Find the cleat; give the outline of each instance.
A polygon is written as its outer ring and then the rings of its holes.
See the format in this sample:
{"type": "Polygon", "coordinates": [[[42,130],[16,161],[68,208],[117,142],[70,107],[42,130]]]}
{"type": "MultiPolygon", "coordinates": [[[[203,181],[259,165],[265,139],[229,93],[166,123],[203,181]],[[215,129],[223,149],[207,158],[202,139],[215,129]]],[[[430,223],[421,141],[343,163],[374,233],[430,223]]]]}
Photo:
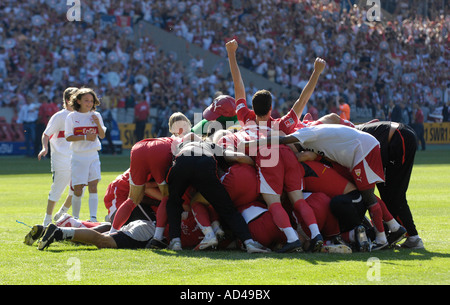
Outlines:
{"type": "Polygon", "coordinates": [[[375,243],[372,243],[371,251],[375,251],[384,249],[389,246],[389,243],[388,242],[384,243],[379,243],[373,242],[375,243]]]}
{"type": "Polygon", "coordinates": [[[301,244],[300,240],[296,240],[296,241],[288,243],[285,244],[281,249],[277,250],[277,253],[288,253],[299,252],[303,252],[302,244],[301,244]]]}
{"type": "Polygon", "coordinates": [[[351,254],[352,252],[351,248],[345,245],[341,244],[337,244],[333,245],[326,245],[322,246],[320,252],[325,253],[332,253],[347,254],[351,254]]]}
{"type": "Polygon", "coordinates": [[[153,249],[165,249],[169,246],[168,245],[165,241],[166,240],[161,240],[153,238],[147,243],[146,248],[153,249]]]}
{"type": "Polygon", "coordinates": [[[387,236],[388,244],[389,242],[389,247],[391,247],[393,246],[404,238],[405,238],[407,232],[405,228],[401,226],[400,226],[398,230],[394,232],[392,232],[387,236]]]}
{"type": "Polygon", "coordinates": [[[43,234],[45,230],[44,226],[40,225],[34,225],[31,230],[25,237],[24,242],[25,244],[30,246],[34,244],[43,234]]]}
{"type": "Polygon", "coordinates": [[[70,218],[71,220],[72,216],[66,213],[64,213],[56,220],[55,221],[56,226],[61,227],[71,227],[70,218]]]}
{"type": "Polygon", "coordinates": [[[170,245],[169,243],[168,249],[175,251],[181,251],[182,249],[181,241],[179,240],[171,240],[170,245]]]}
{"type": "Polygon", "coordinates": [[[364,226],[361,225],[355,228],[355,237],[358,251],[361,252],[370,252],[371,248],[371,244],[366,234],[366,230],[365,230],[364,226]]]}
{"type": "Polygon", "coordinates": [[[245,245],[247,253],[267,253],[271,252],[271,250],[265,247],[258,242],[254,241],[252,241],[245,244],[245,245]]]}
{"type": "Polygon", "coordinates": [[[201,242],[193,249],[197,251],[200,250],[214,249],[217,247],[218,243],[216,236],[211,237],[207,237],[205,236],[201,242]]]}
{"type": "Polygon", "coordinates": [[[320,252],[323,245],[323,238],[321,234],[317,234],[310,242],[310,246],[308,250],[311,252],[320,252]]]}
{"type": "Polygon", "coordinates": [[[422,239],[420,237],[414,238],[408,237],[400,246],[401,248],[406,249],[425,249],[424,246],[422,239]]]}
{"type": "Polygon", "coordinates": [[[61,231],[56,225],[52,224],[50,224],[45,231],[43,236],[41,240],[39,241],[38,246],[38,250],[43,250],[49,246],[53,241],[57,240],[57,241],[62,239],[62,235],[61,231]]]}

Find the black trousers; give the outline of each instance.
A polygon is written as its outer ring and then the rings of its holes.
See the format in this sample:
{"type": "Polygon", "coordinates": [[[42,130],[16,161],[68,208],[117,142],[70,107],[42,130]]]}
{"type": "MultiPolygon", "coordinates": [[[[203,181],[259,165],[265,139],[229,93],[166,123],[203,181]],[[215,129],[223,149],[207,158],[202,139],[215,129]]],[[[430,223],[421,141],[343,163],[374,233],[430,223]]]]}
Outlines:
{"type": "Polygon", "coordinates": [[[204,156],[178,156],[168,174],[167,179],[169,187],[169,198],[166,206],[169,225],[169,235],[170,239],[176,238],[181,236],[181,215],[183,211],[182,205],[183,201],[182,197],[186,190],[191,185],[204,196],[237,237],[242,241],[252,238],[247,225],[242,216],[234,206],[228,193],[220,181],[217,174],[217,164],[215,158],[204,156]]]}
{"type": "Polygon", "coordinates": [[[418,235],[409,206],[407,202],[406,195],[412,171],[417,145],[417,140],[416,135],[412,128],[404,124],[400,124],[399,128],[393,135],[389,144],[389,161],[384,165],[385,169],[385,182],[377,184],[381,199],[384,201],[389,211],[393,216],[400,221],[407,231],[410,236],[414,235],[418,235]]]}

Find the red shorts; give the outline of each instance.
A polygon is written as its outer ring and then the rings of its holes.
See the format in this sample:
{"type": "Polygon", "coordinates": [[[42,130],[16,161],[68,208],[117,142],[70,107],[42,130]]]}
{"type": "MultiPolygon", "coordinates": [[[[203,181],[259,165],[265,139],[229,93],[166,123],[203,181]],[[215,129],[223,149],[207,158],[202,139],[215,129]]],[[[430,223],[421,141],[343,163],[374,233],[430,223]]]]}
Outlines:
{"type": "MultiPolygon", "coordinates": [[[[338,221],[335,217],[330,211],[329,204],[331,199],[326,195],[322,193],[313,193],[306,199],[306,203],[313,209],[317,222],[317,224],[322,235],[327,236],[333,236],[339,234],[340,230],[338,221]]],[[[311,235],[310,231],[307,225],[301,219],[300,224],[304,232],[309,236],[311,235]]]]}
{"type": "Polygon", "coordinates": [[[303,169],[298,161],[296,156],[288,146],[282,145],[279,148],[279,153],[276,162],[271,162],[273,166],[261,166],[264,161],[268,159],[263,157],[258,157],[257,162],[259,168],[260,188],[260,193],[273,194],[281,195],[283,191],[290,192],[303,189],[303,169]]]}
{"type": "Polygon", "coordinates": [[[332,198],[339,195],[342,195],[347,185],[350,181],[338,173],[335,169],[328,166],[320,162],[316,161],[307,161],[302,164],[305,170],[304,185],[304,191],[315,193],[321,192],[332,198]]]}
{"type": "Polygon", "coordinates": [[[271,212],[265,212],[260,216],[247,224],[252,236],[253,240],[257,241],[266,247],[272,247],[279,243],[282,244],[286,243],[286,237],[284,233],[277,227],[273,221],[271,212]]]}
{"type": "Polygon", "coordinates": [[[128,181],[122,180],[116,180],[108,185],[104,199],[104,204],[108,211],[108,215],[111,216],[122,204],[124,202],[128,199],[129,191],[129,185],[128,181]]]}
{"type": "Polygon", "coordinates": [[[134,145],[131,151],[130,158],[130,184],[141,186],[145,184],[148,180],[148,175],[151,174],[157,184],[163,184],[165,181],[166,172],[172,163],[172,154],[171,145],[173,141],[171,138],[155,138],[153,139],[146,139],[139,142],[134,145]]]}
{"type": "Polygon", "coordinates": [[[350,171],[350,170],[338,164],[333,164],[333,168],[337,170],[343,176],[354,182],[358,190],[362,191],[366,190],[373,189],[377,183],[384,182],[384,171],[381,157],[380,148],[379,146],[375,146],[369,153],[369,154],[350,171]]]}
{"type": "Polygon", "coordinates": [[[221,177],[221,181],[224,186],[229,194],[235,206],[239,206],[256,201],[259,195],[259,181],[257,175],[256,169],[252,166],[245,164],[235,164],[230,167],[227,172],[221,177]]]}

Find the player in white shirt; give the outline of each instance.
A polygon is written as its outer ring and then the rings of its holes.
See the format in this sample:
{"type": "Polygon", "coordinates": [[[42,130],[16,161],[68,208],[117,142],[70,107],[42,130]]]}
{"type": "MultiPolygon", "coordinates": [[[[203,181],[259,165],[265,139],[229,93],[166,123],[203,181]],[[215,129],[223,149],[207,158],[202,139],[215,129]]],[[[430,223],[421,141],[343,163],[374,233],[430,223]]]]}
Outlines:
{"type": "MultiPolygon", "coordinates": [[[[48,145],[50,142],[51,152],[51,169],[53,181],[49,193],[46,214],[44,218],[43,225],[45,227],[51,223],[53,211],[56,203],[60,198],[65,189],[70,183],[71,174],[70,169],[70,160],[71,156],[70,143],[66,141],[64,134],[65,128],[65,121],[67,116],[73,109],[68,103],[71,96],[78,88],[70,87],[64,91],[63,98],[63,109],[53,115],[50,119],[41,137],[42,149],[37,156],[39,161],[48,154],[48,145]]],[[[69,189],[69,194],[66,199],[64,204],[61,208],[55,215],[55,220],[67,212],[71,205],[73,191],[69,189]]]]}
{"type": "MultiPolygon", "coordinates": [[[[321,124],[323,125],[312,126],[299,129],[289,135],[277,138],[271,137],[259,141],[258,145],[265,145],[268,143],[290,144],[298,142],[304,150],[313,152],[322,157],[327,158],[333,162],[333,167],[341,173],[353,180],[357,188],[361,193],[363,202],[368,209],[377,232],[375,244],[372,250],[377,250],[388,246],[383,224],[383,213],[375,195],[374,190],[376,183],[384,182],[384,173],[380,151],[380,145],[377,139],[371,135],[350,127],[339,124],[321,124]]],[[[400,226],[394,218],[391,223],[387,223],[390,230],[394,232],[398,230],[400,226]]],[[[251,145],[248,142],[244,145],[251,145]]]]}
{"type": "Polygon", "coordinates": [[[70,147],[72,151],[71,164],[71,176],[74,193],[72,200],[72,211],[74,217],[79,218],[81,206],[81,199],[83,187],[87,185],[89,193],[89,200],[90,220],[96,222],[97,218],[98,197],[97,190],[97,185],[101,178],[100,160],[98,152],[101,148],[101,143],[99,139],[104,139],[106,130],[101,115],[95,111],[100,102],[95,92],[89,88],[80,88],[71,97],[70,103],[74,111],[67,116],[65,123],[65,137],[67,141],[71,142],[70,147]]]}

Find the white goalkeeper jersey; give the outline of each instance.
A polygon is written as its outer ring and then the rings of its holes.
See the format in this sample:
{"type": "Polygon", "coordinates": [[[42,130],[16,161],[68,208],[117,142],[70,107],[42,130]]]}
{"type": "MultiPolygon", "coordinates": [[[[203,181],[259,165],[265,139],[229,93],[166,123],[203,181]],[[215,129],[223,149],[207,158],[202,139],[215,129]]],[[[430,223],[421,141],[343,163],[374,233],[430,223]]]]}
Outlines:
{"type": "Polygon", "coordinates": [[[371,135],[353,128],[338,124],[321,124],[321,125],[306,127],[298,130],[290,135],[296,137],[304,149],[311,151],[328,158],[352,170],[360,162],[371,152],[373,148],[380,145],[377,139],[371,135]]]}
{"type": "MultiPolygon", "coordinates": [[[[93,133],[98,135],[98,128],[93,119],[92,120],[92,115],[96,115],[98,117],[103,130],[106,131],[101,115],[97,111],[92,111],[85,113],[81,113],[76,111],[72,111],[67,117],[65,123],[65,138],[66,138],[72,135],[85,135],[89,133],[93,133]]],[[[101,143],[98,136],[95,141],[76,141],[70,142],[70,147],[74,153],[81,153],[96,152],[101,149],[101,143]]]]}
{"type": "Polygon", "coordinates": [[[50,119],[43,133],[50,138],[49,142],[51,150],[51,163],[52,171],[61,170],[65,169],[70,170],[70,160],[72,152],[70,148],[70,143],[66,141],[65,134],[65,121],[70,111],[63,109],[54,114],[50,119]]]}

